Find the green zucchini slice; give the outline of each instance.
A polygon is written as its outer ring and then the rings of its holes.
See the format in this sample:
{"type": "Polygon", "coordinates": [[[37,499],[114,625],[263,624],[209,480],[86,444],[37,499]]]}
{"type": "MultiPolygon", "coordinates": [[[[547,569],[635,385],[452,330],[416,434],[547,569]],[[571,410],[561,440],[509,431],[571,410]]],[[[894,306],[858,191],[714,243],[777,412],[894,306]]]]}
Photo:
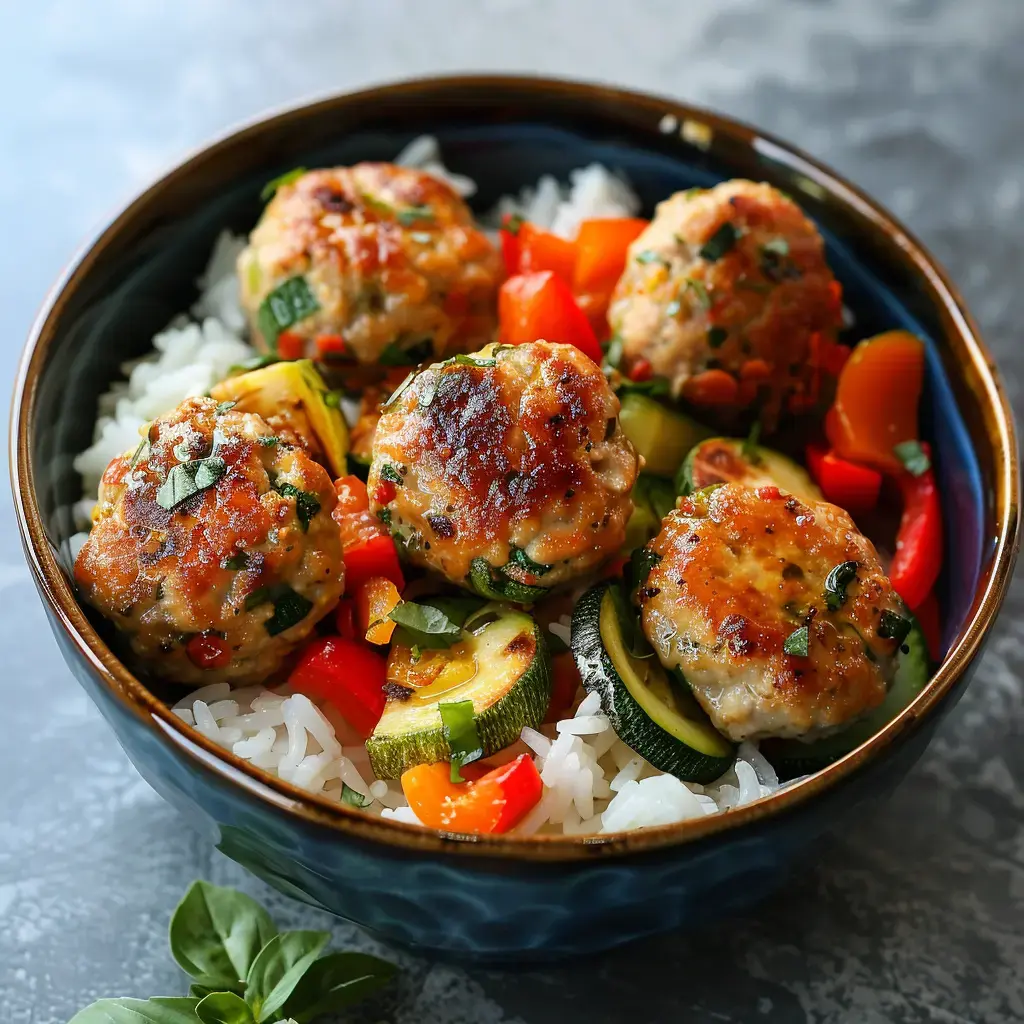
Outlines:
{"type": "Polygon", "coordinates": [[[907,651],[900,654],[894,680],[882,704],[872,712],[841,731],[820,740],[805,742],[798,739],[766,740],[760,744],[760,749],[784,781],[820,770],[851,751],[869,739],[902,711],[922,690],[930,678],[931,667],[926,640],[916,620],[904,643],[907,651]]]}
{"type": "Polygon", "coordinates": [[[675,476],[686,453],[698,442],[710,436],[711,431],[684,413],[672,409],[645,395],[629,393],[622,398],[619,420],[623,431],[645,461],[645,471],[650,474],[671,477],[675,476]]]}
{"type": "Polygon", "coordinates": [[[718,732],[684,685],[672,679],[655,657],[639,658],[630,653],[612,584],[602,583],[585,593],[575,607],[572,618],[571,648],[587,691],[600,693],[602,706],[619,738],[654,766],[685,781],[705,783],[720,777],[734,761],[734,746],[718,732]]]}
{"type": "Polygon", "coordinates": [[[482,596],[491,600],[511,602],[516,604],[531,605],[549,593],[549,588],[525,584],[510,577],[502,569],[494,569],[485,558],[476,558],[471,561],[469,580],[473,590],[482,596]]]}
{"type": "Polygon", "coordinates": [[[822,493],[804,469],[791,459],[775,450],[758,445],[752,446],[744,440],[717,437],[703,440],[694,446],[684,460],[677,481],[679,493],[688,494],[713,484],[736,482],[751,487],[774,485],[804,501],[823,501],[822,493]]]}
{"type": "Polygon", "coordinates": [[[536,727],[543,719],[551,701],[550,657],[540,628],[526,612],[503,606],[494,618],[480,617],[483,624],[474,630],[472,616],[462,642],[450,648],[453,672],[443,673],[431,684],[414,689],[393,686],[382,716],[366,745],[371,764],[377,778],[397,778],[408,768],[417,764],[449,760],[451,753],[443,728],[439,703],[472,700],[478,732],[485,757],[516,742],[524,726],[536,727]]]}

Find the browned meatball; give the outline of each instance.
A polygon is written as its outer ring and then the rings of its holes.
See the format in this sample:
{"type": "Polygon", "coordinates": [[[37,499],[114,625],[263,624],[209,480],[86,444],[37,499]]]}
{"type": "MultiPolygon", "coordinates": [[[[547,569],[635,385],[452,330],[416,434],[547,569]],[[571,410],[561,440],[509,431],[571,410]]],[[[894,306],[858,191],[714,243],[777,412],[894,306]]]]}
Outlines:
{"type": "Polygon", "coordinates": [[[311,171],[277,189],[238,260],[242,297],[257,342],[272,348],[282,323],[290,335],[288,357],[304,355],[367,364],[413,365],[455,351],[470,351],[491,339],[495,328],[496,290],[503,273],[496,247],[474,226],[471,211],[451,187],[426,173],[383,163],[362,163],[355,166],[311,171]]]}
{"type": "Polygon", "coordinates": [[[660,204],[650,225],[630,247],[626,268],[616,288],[609,310],[610,327],[622,340],[626,371],[645,359],[654,375],[669,380],[673,394],[699,404],[725,405],[734,410],[755,406],[768,426],[774,425],[789,399],[794,406],[813,396],[812,367],[817,334],[831,337],[841,324],[841,291],[825,261],[821,236],[795,203],[769,185],[734,179],[709,190],[693,189],[676,194],[660,204]]]}
{"type": "Polygon", "coordinates": [[[666,667],[678,668],[717,728],[733,740],[789,736],[813,737],[848,723],[880,704],[894,675],[904,606],[883,573],[874,545],[859,532],[846,512],[823,501],[803,502],[771,485],[754,489],[731,483],[682,499],[649,547],[659,558],[639,592],[643,630],[666,667]]]}
{"type": "Polygon", "coordinates": [[[127,635],[132,651],[146,668],[163,677],[189,684],[222,681],[257,683],[267,678],[337,602],[344,585],[339,533],[330,515],[337,499],[328,473],[305,453],[278,440],[264,420],[255,414],[225,411],[212,399],[193,398],[153,424],[138,452],[114,458],[101,481],[97,520],[75,563],[75,577],[86,599],[127,635]]]}
{"type": "Polygon", "coordinates": [[[637,476],[637,454],[618,423],[619,403],[598,366],[572,345],[537,342],[518,346],[489,346],[474,356],[462,356],[421,371],[385,410],[376,428],[368,486],[372,508],[383,515],[414,561],[438,571],[454,582],[468,585],[474,561],[482,560],[494,571],[527,586],[551,587],[591,570],[620,549],[632,505],[630,491],[637,476]]]}

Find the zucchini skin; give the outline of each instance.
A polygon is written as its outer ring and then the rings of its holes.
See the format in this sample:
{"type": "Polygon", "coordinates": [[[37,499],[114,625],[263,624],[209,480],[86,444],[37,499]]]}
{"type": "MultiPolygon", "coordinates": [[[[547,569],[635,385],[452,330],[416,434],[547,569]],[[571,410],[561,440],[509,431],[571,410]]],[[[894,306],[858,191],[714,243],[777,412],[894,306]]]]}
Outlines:
{"type": "Polygon", "coordinates": [[[600,618],[602,603],[611,584],[604,582],[593,587],[580,598],[573,611],[571,629],[571,649],[587,693],[597,692],[601,698],[602,708],[619,738],[658,769],[671,774],[684,781],[707,783],[719,778],[734,763],[734,756],[723,757],[706,754],[689,747],[651,719],[631,694],[612,663],[601,635],[600,618]]]}
{"type": "Polygon", "coordinates": [[[506,576],[499,570],[494,569],[484,558],[475,558],[471,563],[469,582],[473,590],[481,596],[490,600],[507,602],[527,606],[531,605],[549,593],[549,588],[523,584],[506,576]]]}
{"type": "MultiPolygon", "coordinates": [[[[533,660],[528,668],[505,695],[474,718],[485,758],[517,741],[524,726],[535,728],[543,721],[551,701],[552,681],[550,652],[540,627],[534,622],[533,632],[537,647],[533,660]]],[[[398,779],[405,770],[416,765],[450,760],[451,753],[439,715],[436,727],[397,736],[369,737],[366,747],[375,776],[382,779],[398,779]]],[[[458,691],[453,690],[445,699],[459,700],[458,691]]]]}

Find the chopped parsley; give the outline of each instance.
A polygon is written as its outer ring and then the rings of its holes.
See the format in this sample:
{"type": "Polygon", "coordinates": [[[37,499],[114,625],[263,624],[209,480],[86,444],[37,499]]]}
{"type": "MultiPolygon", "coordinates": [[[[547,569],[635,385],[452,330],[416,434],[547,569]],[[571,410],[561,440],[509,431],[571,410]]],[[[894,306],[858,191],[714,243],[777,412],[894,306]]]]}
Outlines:
{"type": "Polygon", "coordinates": [[[699,251],[701,257],[710,262],[716,262],[734,248],[738,238],[738,234],[732,222],[724,222],[704,244],[699,251]]]}
{"type": "Polygon", "coordinates": [[[275,489],[284,497],[295,497],[296,507],[296,514],[304,532],[308,532],[310,523],[321,509],[320,502],[315,494],[302,490],[290,483],[278,484],[275,489]]]}
{"type": "Polygon", "coordinates": [[[286,185],[291,184],[307,172],[305,167],[297,167],[271,180],[264,185],[260,193],[260,199],[264,202],[268,201],[280,188],[286,185]]]}
{"type": "Polygon", "coordinates": [[[451,753],[451,782],[460,783],[465,781],[461,774],[461,768],[467,764],[477,760],[483,756],[483,749],[475,719],[473,700],[439,702],[438,707],[442,721],[444,735],[451,753]]]}
{"type": "Polygon", "coordinates": [[[257,323],[261,333],[269,346],[276,349],[277,339],[281,332],[298,322],[309,317],[321,308],[306,280],[301,274],[287,280],[269,293],[260,305],[257,315],[257,323]]]}
{"type": "Polygon", "coordinates": [[[833,612],[838,611],[847,601],[847,587],[849,583],[855,580],[859,565],[857,561],[850,560],[837,564],[829,573],[825,581],[825,598],[828,609],[833,612]]]}
{"type": "Polygon", "coordinates": [[[390,527],[392,519],[390,508],[383,507],[377,513],[378,519],[386,525],[390,527]]]}
{"type": "Polygon", "coordinates": [[[806,626],[802,626],[791,633],[784,642],[783,646],[783,650],[785,654],[798,657],[808,657],[809,651],[809,628],[806,626]]]}
{"type": "Polygon", "coordinates": [[[894,446],[893,451],[910,474],[916,477],[921,476],[931,468],[931,463],[928,454],[918,440],[908,440],[894,446]]]}
{"type": "Polygon", "coordinates": [[[280,438],[276,435],[263,435],[256,438],[257,442],[260,446],[269,448],[277,446],[280,442],[280,438]]]}
{"type": "Polygon", "coordinates": [[[389,481],[398,485],[404,485],[404,479],[394,466],[386,462],[379,473],[382,480],[389,481]]]}

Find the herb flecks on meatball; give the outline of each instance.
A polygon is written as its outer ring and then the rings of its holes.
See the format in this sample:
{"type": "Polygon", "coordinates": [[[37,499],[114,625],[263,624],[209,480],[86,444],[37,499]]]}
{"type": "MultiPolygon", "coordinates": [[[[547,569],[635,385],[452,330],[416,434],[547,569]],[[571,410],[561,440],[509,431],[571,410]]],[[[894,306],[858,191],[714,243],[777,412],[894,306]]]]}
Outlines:
{"type": "Polygon", "coordinates": [[[816,228],[792,200],[766,184],[734,179],[709,190],[693,189],[676,194],[660,204],[650,225],[630,247],[626,268],[616,288],[609,310],[610,328],[622,339],[624,371],[645,363],[644,371],[668,380],[673,394],[721,412],[755,409],[770,427],[789,406],[800,408],[818,399],[821,345],[831,340],[841,324],[841,291],[825,261],[823,242],[816,228]]]}
{"type": "Polygon", "coordinates": [[[75,563],[75,577],[85,598],[124,633],[137,660],[152,673],[186,684],[213,682],[256,683],[266,679],[336,603],[343,589],[343,566],[337,528],[330,515],[337,499],[328,473],[302,450],[284,444],[259,415],[232,411],[210,399],[193,398],[153,424],[136,452],[114,458],[101,481],[98,518],[75,563]]]}
{"type": "Polygon", "coordinates": [[[846,511],[825,502],[803,502],[773,486],[753,489],[727,483],[682,499],[649,546],[657,560],[639,593],[643,631],[666,667],[678,669],[717,728],[733,740],[794,736],[809,738],[834,730],[876,707],[883,700],[894,673],[899,644],[905,634],[903,605],[885,576],[873,545],[856,528],[846,511]]]}
{"type": "Polygon", "coordinates": [[[447,184],[423,172],[384,163],[362,163],[354,166],[310,171],[278,188],[237,262],[243,299],[257,342],[294,359],[302,355],[338,363],[414,365],[454,352],[473,350],[491,339],[495,325],[496,290],[502,276],[500,256],[492,244],[474,225],[470,209],[447,184]]]}
{"type": "Polygon", "coordinates": [[[421,371],[393,397],[377,424],[368,484],[372,507],[390,526],[411,560],[467,585],[474,562],[482,559],[494,570],[525,586],[551,587],[591,571],[621,547],[632,506],[630,492],[637,475],[637,455],[618,423],[619,403],[599,368],[573,346],[539,342],[518,346],[489,346],[472,356],[460,356],[421,371]]]}

